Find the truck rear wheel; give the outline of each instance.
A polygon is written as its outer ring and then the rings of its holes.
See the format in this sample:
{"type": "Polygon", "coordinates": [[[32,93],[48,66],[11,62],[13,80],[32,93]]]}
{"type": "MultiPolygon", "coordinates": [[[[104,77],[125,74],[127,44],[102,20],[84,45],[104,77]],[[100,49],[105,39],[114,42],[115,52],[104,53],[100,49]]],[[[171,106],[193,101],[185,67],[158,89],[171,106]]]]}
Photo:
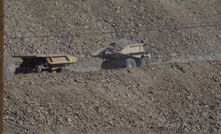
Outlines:
{"type": "Polygon", "coordinates": [[[137,64],[135,60],[131,58],[127,58],[129,59],[126,59],[126,66],[128,69],[132,68],[136,68],[137,66],[137,64]]]}
{"type": "Polygon", "coordinates": [[[64,71],[65,67],[63,66],[61,67],[60,67],[55,71],[59,73],[60,73],[64,71]]]}

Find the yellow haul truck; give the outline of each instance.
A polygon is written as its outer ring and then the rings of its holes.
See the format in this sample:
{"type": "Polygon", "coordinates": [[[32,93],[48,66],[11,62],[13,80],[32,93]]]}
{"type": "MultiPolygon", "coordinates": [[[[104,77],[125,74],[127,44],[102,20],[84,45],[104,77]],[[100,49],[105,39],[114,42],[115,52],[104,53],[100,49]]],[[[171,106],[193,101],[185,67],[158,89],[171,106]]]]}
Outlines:
{"type": "Polygon", "coordinates": [[[50,71],[51,72],[55,71],[60,72],[66,65],[75,63],[79,60],[74,56],[70,55],[63,54],[65,55],[15,55],[11,56],[14,58],[18,58],[22,59],[22,61],[20,65],[16,69],[16,73],[23,73],[34,72],[38,72],[38,73],[44,70],[50,71]]]}
{"type": "Polygon", "coordinates": [[[144,47],[147,44],[142,43],[138,43],[126,44],[121,45],[116,43],[111,43],[110,45],[104,48],[102,48],[93,53],[92,56],[97,57],[103,59],[103,62],[101,68],[104,69],[123,68],[133,68],[139,66],[143,66],[149,63],[151,59],[151,53],[150,51],[146,51],[144,47]]]}

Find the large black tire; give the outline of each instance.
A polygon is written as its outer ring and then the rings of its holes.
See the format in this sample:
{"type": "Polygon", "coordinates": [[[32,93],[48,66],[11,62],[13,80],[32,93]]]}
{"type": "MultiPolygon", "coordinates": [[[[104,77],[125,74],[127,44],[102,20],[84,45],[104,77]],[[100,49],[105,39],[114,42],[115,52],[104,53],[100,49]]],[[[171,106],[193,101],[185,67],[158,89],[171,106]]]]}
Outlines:
{"type": "Polygon", "coordinates": [[[57,73],[61,73],[63,71],[62,68],[58,68],[56,71],[57,73]]]}
{"type": "Polygon", "coordinates": [[[64,71],[65,70],[65,66],[62,66],[55,71],[58,73],[60,73],[64,71]]]}
{"type": "Polygon", "coordinates": [[[127,69],[136,68],[137,66],[137,64],[135,60],[131,58],[127,58],[129,59],[126,59],[126,67],[127,69]]]}

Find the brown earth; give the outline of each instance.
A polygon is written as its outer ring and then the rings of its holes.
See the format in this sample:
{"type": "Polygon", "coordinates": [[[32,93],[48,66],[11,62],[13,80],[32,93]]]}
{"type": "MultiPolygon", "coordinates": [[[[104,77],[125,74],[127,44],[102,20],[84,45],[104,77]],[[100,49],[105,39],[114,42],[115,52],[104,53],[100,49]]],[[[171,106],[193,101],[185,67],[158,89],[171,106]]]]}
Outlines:
{"type": "MultiPolygon", "coordinates": [[[[200,61],[181,63],[158,64],[147,67],[135,69],[130,72],[126,70],[101,70],[89,72],[67,72],[51,74],[46,72],[39,74],[22,74],[16,75],[11,79],[5,81],[5,103],[4,120],[6,133],[50,133],[142,133],[221,133],[221,63],[219,59],[215,61],[200,61]]],[[[42,1],[30,0],[5,0],[5,48],[8,54],[43,54],[66,53],[77,55],[81,60],[95,64],[99,64],[98,60],[91,58],[90,54],[98,48],[106,45],[116,39],[125,39],[138,42],[143,41],[158,53],[160,57],[173,57],[217,54],[221,53],[221,26],[184,29],[178,29],[162,30],[171,27],[182,27],[220,23],[221,17],[221,0],[215,0],[172,0],[95,0],[91,1],[87,0],[46,0],[42,1]]]]}
{"type": "Polygon", "coordinates": [[[53,128],[62,128],[66,130],[70,129],[81,132],[100,131],[105,131],[118,129],[126,133],[130,130],[135,134],[138,128],[141,132],[152,131],[157,133],[163,131],[182,133],[202,132],[211,133],[220,132],[221,118],[221,64],[218,60],[213,62],[202,62],[183,64],[175,64],[159,65],[136,69],[129,73],[127,70],[114,70],[85,73],[68,73],[52,74],[46,73],[38,74],[16,75],[11,82],[6,82],[5,89],[6,89],[5,98],[5,114],[6,130],[13,130],[28,133],[39,133],[47,131],[53,128]],[[48,128],[45,130],[41,129],[48,128]]]}
{"type": "Polygon", "coordinates": [[[173,27],[181,27],[205,24],[211,24],[220,23],[221,17],[221,2],[218,0],[201,1],[195,0],[177,0],[179,1],[171,0],[122,0],[118,1],[114,0],[93,0],[93,2],[86,0],[64,0],[60,1],[56,0],[37,1],[33,0],[7,0],[5,6],[6,11],[5,28],[6,39],[5,42],[7,50],[9,54],[30,54],[37,53],[43,54],[56,53],[66,53],[75,54],[80,57],[90,59],[90,54],[100,47],[108,44],[114,40],[125,38],[134,41],[143,41],[148,44],[151,48],[156,50],[160,55],[167,56],[178,56],[198,54],[219,53],[221,49],[220,41],[221,37],[220,26],[214,27],[208,27],[189,29],[156,30],[150,31],[152,29],[163,29],[173,27]]]}

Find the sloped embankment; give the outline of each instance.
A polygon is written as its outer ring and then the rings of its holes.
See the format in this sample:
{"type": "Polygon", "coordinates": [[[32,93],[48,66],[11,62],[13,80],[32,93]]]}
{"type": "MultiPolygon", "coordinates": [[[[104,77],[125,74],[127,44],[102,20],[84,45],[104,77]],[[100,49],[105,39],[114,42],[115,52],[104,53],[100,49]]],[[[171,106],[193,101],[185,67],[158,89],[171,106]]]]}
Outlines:
{"type": "MultiPolygon", "coordinates": [[[[154,65],[140,69],[136,69],[129,73],[125,70],[120,70],[85,72],[66,72],[59,74],[53,74],[45,73],[39,74],[17,75],[11,80],[5,82],[5,112],[4,121],[7,132],[40,133],[54,133],[58,132],[67,133],[77,131],[86,133],[92,130],[96,133],[103,130],[112,132],[133,133],[141,132],[145,133],[151,131],[158,133],[164,131],[170,133],[188,133],[203,131],[208,133],[220,131],[221,110],[220,105],[221,66],[220,61],[188,63],[169,63],[165,65],[154,65]]],[[[221,52],[221,31],[220,26],[199,28],[181,29],[180,28],[167,30],[164,28],[177,27],[182,27],[205,24],[212,24],[220,21],[221,1],[217,0],[204,1],[192,0],[167,0],[110,0],[61,0],[46,0],[42,1],[30,0],[6,0],[5,5],[5,49],[10,54],[47,54],[66,53],[75,54],[81,59],[92,62],[90,54],[98,48],[115,40],[125,38],[132,41],[144,41],[161,56],[185,57],[198,55],[203,56],[221,52]]]]}
{"type": "Polygon", "coordinates": [[[169,56],[180,56],[200,54],[217,53],[221,51],[220,44],[220,26],[210,27],[183,29],[179,29],[162,30],[171,27],[180,27],[205,25],[219,23],[221,17],[220,12],[221,2],[218,0],[213,0],[201,2],[196,0],[180,1],[171,0],[167,1],[161,0],[150,1],[126,0],[114,1],[103,0],[83,1],[77,0],[73,1],[67,0],[60,1],[56,0],[39,1],[31,0],[16,0],[18,1],[7,0],[5,5],[6,13],[6,40],[5,42],[7,51],[11,54],[28,54],[38,53],[42,54],[57,53],[68,53],[75,54],[83,58],[90,58],[90,54],[103,45],[106,45],[116,39],[125,38],[134,41],[145,41],[151,48],[156,50],[160,55],[169,56]]]}
{"type": "Polygon", "coordinates": [[[43,132],[47,131],[58,130],[57,128],[65,128],[58,131],[66,131],[71,130],[82,132],[88,132],[92,131],[96,132],[105,130],[126,132],[135,129],[146,132],[150,130],[156,132],[162,131],[169,132],[197,132],[201,131],[210,132],[218,132],[220,128],[220,107],[221,102],[220,98],[221,94],[220,90],[221,86],[221,66],[220,62],[198,62],[196,63],[182,64],[154,65],[147,68],[133,70],[130,74],[125,70],[103,71],[87,73],[75,73],[51,74],[47,73],[43,74],[37,74],[19,75],[15,76],[13,81],[6,82],[5,105],[5,115],[4,119],[7,130],[23,131],[25,133],[39,133],[40,129],[43,132]]]}

